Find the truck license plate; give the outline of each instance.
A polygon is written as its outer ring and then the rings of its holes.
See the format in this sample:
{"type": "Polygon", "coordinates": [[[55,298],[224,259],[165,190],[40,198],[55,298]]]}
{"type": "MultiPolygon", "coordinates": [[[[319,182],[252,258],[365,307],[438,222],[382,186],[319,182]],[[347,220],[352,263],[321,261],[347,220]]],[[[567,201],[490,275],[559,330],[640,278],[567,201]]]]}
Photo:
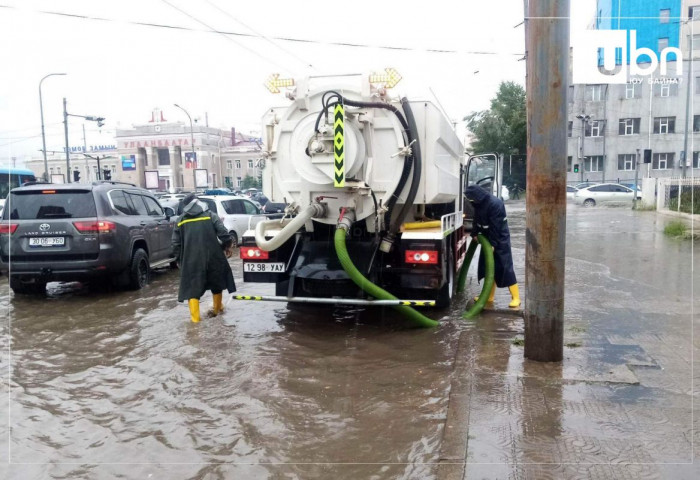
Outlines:
{"type": "Polygon", "coordinates": [[[29,240],[29,246],[34,247],[42,247],[65,246],[65,237],[30,237],[29,240]]]}
{"type": "Polygon", "coordinates": [[[244,262],[243,265],[244,272],[269,273],[280,273],[284,272],[284,263],[280,262],[271,263],[259,262],[244,262]]]}

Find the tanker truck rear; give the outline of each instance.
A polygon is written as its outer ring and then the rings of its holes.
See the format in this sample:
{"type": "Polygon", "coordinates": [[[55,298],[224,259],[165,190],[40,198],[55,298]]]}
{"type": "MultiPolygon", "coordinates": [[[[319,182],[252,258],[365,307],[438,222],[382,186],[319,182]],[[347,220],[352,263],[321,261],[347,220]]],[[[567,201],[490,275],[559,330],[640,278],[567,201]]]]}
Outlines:
{"type": "Polygon", "coordinates": [[[463,147],[447,118],[431,101],[392,98],[385,82],[373,83],[369,75],[354,77],[356,84],[337,84],[315,87],[313,79],[296,80],[294,88],[287,92],[288,106],[269,109],[263,118],[263,191],[272,202],[288,203],[284,219],[263,221],[244,235],[240,249],[245,282],[275,283],[275,297],[250,296],[245,299],[316,303],[439,306],[448,306],[454,293],[456,273],[464,260],[466,237],[463,227],[462,182],[463,147]]]}

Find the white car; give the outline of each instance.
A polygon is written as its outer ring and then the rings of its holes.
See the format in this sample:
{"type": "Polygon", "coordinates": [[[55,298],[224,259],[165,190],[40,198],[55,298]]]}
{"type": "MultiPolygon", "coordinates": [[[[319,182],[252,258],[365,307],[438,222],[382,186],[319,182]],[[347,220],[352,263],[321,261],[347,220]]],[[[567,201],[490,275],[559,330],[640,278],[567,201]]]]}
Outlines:
{"type": "Polygon", "coordinates": [[[573,186],[567,185],[566,188],[566,194],[567,200],[572,199],[574,198],[575,194],[575,193],[579,191],[579,189],[573,186]]]}
{"type": "Polygon", "coordinates": [[[574,203],[588,207],[603,204],[621,204],[632,203],[634,199],[634,191],[623,185],[611,183],[605,183],[582,188],[574,194],[574,203]]]}
{"type": "Polygon", "coordinates": [[[202,195],[197,198],[208,205],[210,210],[217,214],[220,218],[233,238],[234,246],[237,246],[244,233],[250,228],[251,229],[260,221],[265,219],[265,213],[247,197],[228,195],[202,195]]]}

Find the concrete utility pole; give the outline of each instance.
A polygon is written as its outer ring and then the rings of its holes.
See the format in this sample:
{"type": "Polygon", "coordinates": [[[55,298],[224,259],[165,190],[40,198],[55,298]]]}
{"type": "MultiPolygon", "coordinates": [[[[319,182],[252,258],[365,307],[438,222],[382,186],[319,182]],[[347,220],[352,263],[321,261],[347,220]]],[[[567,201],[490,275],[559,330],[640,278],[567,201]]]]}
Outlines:
{"type": "Polygon", "coordinates": [[[580,162],[579,166],[580,176],[580,181],[583,182],[584,180],[585,153],[584,146],[586,125],[587,125],[591,115],[580,114],[575,117],[582,121],[581,147],[580,156],[579,154],[580,162]]]}
{"type": "Polygon", "coordinates": [[[567,99],[569,68],[569,0],[530,0],[526,9],[527,95],[527,141],[528,159],[527,166],[526,235],[525,357],[532,360],[552,362],[561,361],[563,354],[564,278],[566,217],[567,123],[567,99]]]}
{"type": "Polygon", "coordinates": [[[44,121],[43,108],[42,91],[41,89],[43,81],[47,78],[53,76],[59,76],[66,75],[66,73],[50,73],[42,78],[39,83],[39,98],[40,106],[41,124],[42,146],[43,146],[42,151],[44,162],[44,181],[48,182],[50,180],[49,176],[49,172],[47,156],[46,149],[45,132],[44,121]]]}

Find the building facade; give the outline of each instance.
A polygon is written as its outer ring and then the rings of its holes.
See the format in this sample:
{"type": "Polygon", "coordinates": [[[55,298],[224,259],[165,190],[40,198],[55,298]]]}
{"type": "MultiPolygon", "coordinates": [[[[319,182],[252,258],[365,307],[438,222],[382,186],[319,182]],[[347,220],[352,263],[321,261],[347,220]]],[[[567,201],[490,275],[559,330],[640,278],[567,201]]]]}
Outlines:
{"type": "MultiPolygon", "coordinates": [[[[653,0],[646,2],[636,2],[629,0],[599,0],[596,23],[598,27],[637,31],[637,48],[650,48],[659,58],[666,47],[679,47],[684,58],[667,62],[666,75],[660,75],[660,69],[650,75],[630,76],[627,84],[570,84],[568,99],[568,182],[575,183],[586,181],[633,181],[639,162],[639,177],[667,177],[699,175],[700,135],[700,0],[688,1],[653,0]],[[644,163],[644,150],[651,150],[650,163],[644,163]],[[689,157],[685,161],[686,143],[689,157]],[[698,35],[693,34],[693,28],[697,28],[698,35]],[[678,74],[678,65],[682,73],[678,74]]],[[[627,68],[629,56],[622,67],[627,68]]]]}

